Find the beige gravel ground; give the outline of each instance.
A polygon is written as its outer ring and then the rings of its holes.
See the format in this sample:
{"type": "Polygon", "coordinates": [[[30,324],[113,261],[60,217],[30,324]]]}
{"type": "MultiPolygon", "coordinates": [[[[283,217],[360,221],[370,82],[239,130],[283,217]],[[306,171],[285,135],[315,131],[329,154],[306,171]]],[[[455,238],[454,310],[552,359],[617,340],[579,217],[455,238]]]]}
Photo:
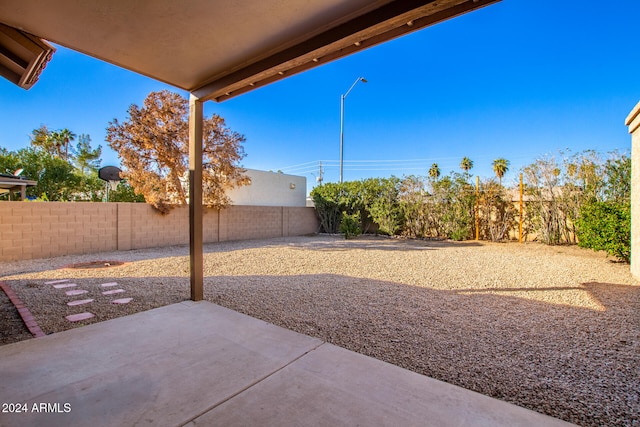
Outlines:
{"type": "MultiPolygon", "coordinates": [[[[459,386],[585,426],[640,426],[640,285],[631,278],[628,265],[616,263],[602,254],[574,247],[549,247],[537,244],[415,241],[368,237],[347,241],[335,236],[311,236],[205,245],[205,299],[264,320],[459,386]]],[[[46,334],[189,299],[188,247],[169,248],[118,252],[0,264],[0,275],[27,305],[46,334]],[[90,292],[73,298],[43,282],[67,278],[90,292]],[[124,266],[99,269],[59,269],[64,265],[97,260],[129,261],[124,266]],[[116,280],[126,292],[113,296],[102,296],[100,284],[116,280]],[[97,317],[79,324],[69,323],[64,316],[88,310],[97,317]],[[80,298],[96,299],[89,306],[67,307],[66,302],[80,298]],[[133,301],[125,305],[111,304],[112,299],[132,296],[133,301]]],[[[28,338],[6,296],[0,294],[1,343],[28,338]]]]}

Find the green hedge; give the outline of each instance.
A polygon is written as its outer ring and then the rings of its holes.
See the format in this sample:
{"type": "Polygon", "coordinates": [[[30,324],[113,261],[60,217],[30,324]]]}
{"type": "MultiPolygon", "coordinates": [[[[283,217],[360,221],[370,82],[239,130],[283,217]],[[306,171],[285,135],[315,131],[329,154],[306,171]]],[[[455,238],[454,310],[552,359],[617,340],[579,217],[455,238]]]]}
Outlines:
{"type": "Polygon", "coordinates": [[[590,248],[594,250],[602,250],[628,263],[630,259],[631,248],[630,241],[631,216],[629,203],[603,202],[596,201],[581,206],[580,215],[577,221],[577,233],[580,247],[590,248]]]}

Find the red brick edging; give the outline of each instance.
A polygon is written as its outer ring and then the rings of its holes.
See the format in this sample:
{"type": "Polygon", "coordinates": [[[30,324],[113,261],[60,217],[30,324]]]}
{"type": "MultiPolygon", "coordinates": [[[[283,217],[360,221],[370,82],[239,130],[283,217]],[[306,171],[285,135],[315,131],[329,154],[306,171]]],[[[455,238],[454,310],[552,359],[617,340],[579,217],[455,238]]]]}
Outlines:
{"type": "Polygon", "coordinates": [[[0,281],[0,287],[5,293],[18,311],[24,323],[30,332],[34,337],[41,337],[45,336],[44,332],[40,328],[27,307],[18,297],[10,286],[10,285],[4,282],[0,281]]]}

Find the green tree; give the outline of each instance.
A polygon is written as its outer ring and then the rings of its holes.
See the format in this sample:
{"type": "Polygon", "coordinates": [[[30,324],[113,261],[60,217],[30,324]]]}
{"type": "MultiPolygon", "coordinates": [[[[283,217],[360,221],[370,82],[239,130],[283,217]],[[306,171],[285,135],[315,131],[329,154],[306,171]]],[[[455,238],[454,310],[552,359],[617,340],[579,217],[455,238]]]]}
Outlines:
{"type": "Polygon", "coordinates": [[[66,128],[56,131],[50,131],[46,125],[42,125],[38,128],[33,130],[31,136],[31,144],[33,147],[37,147],[52,155],[62,158],[66,161],[69,161],[69,144],[75,140],[76,135],[68,129],[66,128]]]}
{"type": "Polygon", "coordinates": [[[631,196],[631,158],[627,155],[620,155],[614,152],[611,157],[606,162],[604,166],[604,170],[605,186],[603,195],[605,200],[611,201],[617,203],[629,203],[631,196]]]}
{"type": "Polygon", "coordinates": [[[0,147],[0,173],[5,174],[13,175],[16,170],[20,168],[20,162],[15,153],[7,150],[6,148],[0,147]]]}
{"type": "Polygon", "coordinates": [[[509,165],[510,163],[507,159],[501,158],[499,158],[494,160],[492,164],[494,172],[498,178],[499,180],[499,185],[502,186],[502,179],[505,174],[509,169],[509,165]]]}
{"type": "Polygon", "coordinates": [[[33,148],[25,148],[17,151],[13,154],[15,161],[14,165],[24,170],[21,176],[37,181],[36,187],[27,187],[27,197],[43,198],[52,201],[67,201],[74,200],[74,195],[78,190],[80,179],[74,172],[74,167],[64,160],[45,151],[33,148]]]}
{"type": "Polygon", "coordinates": [[[74,164],[79,170],[82,175],[96,171],[100,168],[102,149],[99,144],[94,150],[91,145],[91,139],[89,135],[81,134],[78,138],[78,142],[75,148],[71,149],[74,164]]]}
{"type": "Polygon", "coordinates": [[[47,145],[50,147],[53,152],[57,157],[62,158],[66,161],[69,161],[68,150],[69,142],[75,138],[75,135],[66,128],[58,131],[53,131],[49,132],[47,145]]]}
{"type": "Polygon", "coordinates": [[[43,150],[51,155],[57,154],[57,151],[53,144],[53,140],[51,137],[51,132],[44,123],[38,128],[33,130],[30,139],[31,146],[38,148],[43,150]]]}
{"type": "Polygon", "coordinates": [[[3,148],[0,151],[0,173],[7,173],[11,174],[18,169],[23,169],[21,176],[37,182],[36,186],[27,188],[27,197],[32,198],[38,198],[51,201],[101,201],[104,191],[104,184],[98,177],[96,171],[89,171],[83,174],[71,164],[58,156],[47,151],[39,146],[20,149],[14,153],[3,148]]]}
{"type": "Polygon", "coordinates": [[[145,203],[144,195],[136,194],[132,186],[130,186],[126,180],[121,180],[118,184],[115,190],[109,191],[109,202],[138,202],[145,203]]]}

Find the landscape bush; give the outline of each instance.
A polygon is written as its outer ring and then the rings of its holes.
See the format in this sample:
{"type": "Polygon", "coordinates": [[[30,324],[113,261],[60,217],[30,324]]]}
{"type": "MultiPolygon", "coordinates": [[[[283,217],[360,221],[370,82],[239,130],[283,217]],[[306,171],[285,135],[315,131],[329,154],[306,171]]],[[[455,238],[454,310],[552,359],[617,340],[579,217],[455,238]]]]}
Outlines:
{"type": "Polygon", "coordinates": [[[315,187],[310,194],[315,206],[316,213],[320,223],[320,232],[325,233],[330,233],[334,234],[338,232],[339,227],[344,209],[344,206],[341,202],[341,198],[342,186],[335,183],[328,183],[315,187]]]}
{"type": "Polygon", "coordinates": [[[518,213],[511,197],[507,189],[493,179],[480,184],[480,196],[478,201],[479,219],[479,236],[481,240],[500,241],[509,240],[511,232],[515,232],[518,222],[518,213]]]}
{"type": "Polygon", "coordinates": [[[359,236],[362,232],[360,225],[360,218],[358,213],[352,214],[348,214],[345,212],[343,212],[340,224],[340,232],[348,239],[359,236]]]}
{"type": "Polygon", "coordinates": [[[593,175],[597,174],[598,180],[594,179],[594,188],[588,200],[581,205],[576,225],[579,246],[596,250],[602,250],[623,261],[630,262],[631,246],[631,212],[630,208],[631,192],[631,159],[627,156],[622,156],[615,154],[601,164],[593,175]]]}
{"type": "Polygon", "coordinates": [[[603,202],[595,201],[582,206],[580,212],[580,216],[577,221],[578,237],[578,245],[582,247],[605,251],[610,255],[614,256],[626,262],[630,262],[630,223],[631,217],[630,208],[630,204],[625,204],[613,202],[603,202]]]}

